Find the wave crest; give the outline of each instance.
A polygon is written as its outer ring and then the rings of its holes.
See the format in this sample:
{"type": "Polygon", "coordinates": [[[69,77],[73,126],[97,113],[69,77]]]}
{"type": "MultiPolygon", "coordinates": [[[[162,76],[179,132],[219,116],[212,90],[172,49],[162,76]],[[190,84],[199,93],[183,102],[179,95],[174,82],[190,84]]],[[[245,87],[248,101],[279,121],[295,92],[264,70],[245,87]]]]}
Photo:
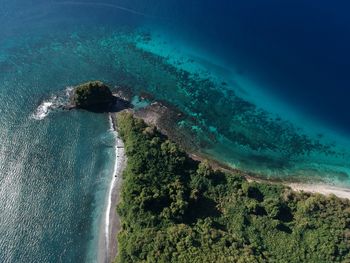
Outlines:
{"type": "Polygon", "coordinates": [[[43,101],[38,107],[33,114],[32,117],[37,120],[41,120],[45,118],[49,113],[53,106],[53,102],[49,101],[43,101]]]}
{"type": "Polygon", "coordinates": [[[36,120],[42,120],[47,116],[48,116],[51,111],[58,109],[63,108],[68,104],[69,100],[69,98],[73,89],[73,87],[67,87],[61,94],[52,96],[47,100],[43,100],[33,113],[31,117],[36,120]]]}

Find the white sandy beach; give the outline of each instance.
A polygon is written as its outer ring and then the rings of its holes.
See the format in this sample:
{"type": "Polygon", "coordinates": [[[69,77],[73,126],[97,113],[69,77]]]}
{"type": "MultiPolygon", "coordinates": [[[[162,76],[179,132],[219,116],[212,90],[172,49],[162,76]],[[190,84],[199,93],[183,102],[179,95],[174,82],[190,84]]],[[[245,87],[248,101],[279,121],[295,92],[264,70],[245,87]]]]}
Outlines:
{"type": "Polygon", "coordinates": [[[319,193],[327,196],[332,194],[340,198],[343,198],[350,199],[350,189],[348,188],[339,187],[335,186],[317,183],[313,184],[309,183],[310,184],[296,183],[291,183],[287,185],[296,191],[302,191],[312,193],[319,193]]]}
{"type": "MultiPolygon", "coordinates": [[[[286,182],[282,182],[283,185],[290,187],[293,191],[302,191],[310,193],[317,193],[322,194],[328,196],[332,194],[340,198],[350,199],[350,188],[343,187],[326,184],[317,182],[313,183],[304,183],[300,182],[296,183],[286,182]]],[[[281,183],[271,180],[254,177],[252,174],[247,174],[241,171],[241,175],[245,177],[249,181],[261,182],[268,183],[281,183]]],[[[212,160],[211,161],[211,165],[216,169],[222,170],[226,172],[236,172],[240,170],[220,166],[220,164],[212,160]]],[[[190,157],[196,160],[201,161],[205,160],[206,158],[197,154],[191,153],[190,157]]]]}
{"type": "Polygon", "coordinates": [[[117,234],[120,229],[120,220],[116,212],[116,207],[120,199],[120,191],[122,180],[122,174],[124,169],[126,165],[126,157],[124,151],[124,144],[118,134],[116,130],[116,124],[114,116],[110,115],[112,123],[113,128],[117,135],[115,149],[116,159],[114,167],[113,176],[110,185],[108,194],[107,201],[106,209],[104,218],[102,222],[100,238],[98,262],[103,263],[109,263],[113,261],[117,254],[117,242],[116,238],[117,234]]]}

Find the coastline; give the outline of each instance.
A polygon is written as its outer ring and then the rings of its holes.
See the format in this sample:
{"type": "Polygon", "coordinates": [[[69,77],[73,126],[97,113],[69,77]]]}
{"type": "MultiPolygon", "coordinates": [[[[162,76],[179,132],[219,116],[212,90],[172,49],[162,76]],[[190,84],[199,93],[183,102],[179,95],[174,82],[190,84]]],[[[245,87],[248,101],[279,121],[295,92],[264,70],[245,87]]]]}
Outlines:
{"type": "Polygon", "coordinates": [[[313,184],[309,183],[290,183],[285,185],[289,186],[293,191],[301,192],[316,193],[318,193],[326,196],[333,195],[337,196],[339,198],[349,199],[350,201],[350,189],[341,187],[324,184],[318,183],[313,184]]]}
{"type": "Polygon", "coordinates": [[[197,151],[188,146],[192,143],[188,141],[183,141],[184,139],[175,132],[175,128],[170,120],[176,120],[179,118],[179,112],[159,102],[150,105],[142,110],[139,110],[133,113],[135,117],[143,119],[148,125],[156,126],[159,130],[171,139],[183,147],[191,158],[198,161],[207,160],[214,169],[218,169],[227,172],[232,172],[237,173],[244,177],[249,181],[261,182],[273,184],[281,184],[292,189],[293,190],[299,192],[301,191],[311,193],[319,193],[327,196],[332,194],[340,198],[345,198],[350,200],[350,188],[343,187],[329,184],[319,181],[311,183],[302,179],[298,180],[295,178],[291,178],[291,180],[287,180],[276,178],[265,178],[253,173],[231,167],[223,163],[197,151]]]}
{"type": "Polygon", "coordinates": [[[126,158],[124,150],[124,144],[118,134],[117,129],[116,119],[114,114],[110,112],[109,116],[111,123],[111,129],[113,129],[116,134],[116,138],[115,151],[116,156],[113,173],[113,177],[110,183],[105,214],[102,223],[100,231],[100,236],[99,249],[98,262],[103,263],[107,262],[108,263],[113,261],[117,255],[118,251],[116,236],[120,229],[120,219],[116,212],[116,207],[119,202],[120,198],[120,192],[122,180],[122,174],[124,169],[126,165],[126,158]]]}
{"type": "Polygon", "coordinates": [[[343,187],[319,182],[312,183],[300,181],[284,181],[280,179],[267,179],[257,176],[252,173],[247,172],[227,166],[228,165],[223,164],[216,160],[214,160],[200,154],[188,153],[191,158],[195,160],[200,161],[208,160],[211,166],[215,169],[221,170],[225,172],[231,172],[238,173],[249,181],[264,183],[275,184],[280,184],[284,186],[289,187],[294,191],[298,192],[315,193],[321,194],[327,196],[333,195],[339,198],[346,199],[350,199],[350,188],[343,187]]]}
{"type": "Polygon", "coordinates": [[[208,162],[201,163],[192,159],[184,149],[159,131],[137,119],[130,113],[125,112],[118,115],[118,127],[126,145],[134,150],[128,152],[128,167],[125,175],[131,180],[124,180],[123,185],[129,191],[123,192],[122,209],[127,215],[121,218],[123,223],[123,237],[119,236],[120,245],[119,249],[118,262],[157,262],[182,261],[186,262],[215,261],[226,262],[227,260],[236,262],[248,260],[253,261],[266,261],[317,262],[324,259],[328,262],[342,262],[348,260],[350,248],[346,238],[348,233],[347,221],[349,217],[350,200],[336,198],[335,196],[325,197],[319,194],[297,193],[290,188],[275,180],[270,183],[261,181],[257,182],[243,178],[243,172],[230,174],[216,171],[208,162]],[[247,253],[247,247],[253,250],[247,253]],[[337,254],[333,251],[344,251],[337,254]],[[232,240],[232,232],[236,237],[232,240]],[[252,248],[249,244],[255,244],[252,248]]]}
{"type": "MultiPolygon", "coordinates": [[[[115,148],[116,153],[116,157],[113,175],[109,189],[108,197],[104,219],[101,228],[99,252],[98,262],[112,262],[118,254],[118,243],[116,239],[117,234],[120,230],[120,219],[115,210],[117,205],[120,200],[120,192],[122,181],[122,173],[126,165],[126,158],[124,150],[124,143],[118,135],[117,128],[116,117],[114,113],[110,113],[109,117],[111,121],[111,128],[115,131],[117,136],[115,148]]],[[[208,160],[214,169],[219,169],[228,172],[234,172],[238,173],[249,181],[261,182],[272,184],[280,184],[290,188],[294,191],[299,192],[314,193],[318,193],[326,196],[333,195],[339,198],[348,199],[350,200],[350,189],[346,188],[327,184],[320,182],[311,183],[299,181],[285,181],[277,179],[264,179],[254,175],[254,174],[230,167],[215,160],[211,159],[206,156],[196,153],[191,153],[191,151],[187,151],[188,155],[193,159],[199,161],[208,160]]],[[[158,118],[154,116],[157,121],[153,120],[147,122],[159,127],[158,118]]],[[[162,130],[164,133],[164,126],[162,130]]],[[[150,114],[154,115],[155,113],[150,114]]]]}

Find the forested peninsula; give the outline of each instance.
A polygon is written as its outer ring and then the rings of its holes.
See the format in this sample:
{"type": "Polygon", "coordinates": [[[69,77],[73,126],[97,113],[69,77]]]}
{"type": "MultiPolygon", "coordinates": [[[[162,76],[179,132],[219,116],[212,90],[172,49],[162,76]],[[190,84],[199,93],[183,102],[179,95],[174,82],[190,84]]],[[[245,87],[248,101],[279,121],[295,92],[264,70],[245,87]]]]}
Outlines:
{"type": "Polygon", "coordinates": [[[121,219],[121,229],[118,235],[118,255],[114,262],[120,263],[153,262],[209,262],[313,262],[317,263],[328,262],[350,262],[350,201],[332,196],[327,197],[320,194],[296,192],[285,186],[261,182],[249,182],[242,175],[215,170],[205,161],[201,162],[191,159],[186,152],[153,127],[148,126],[140,119],[127,112],[117,113],[118,132],[124,141],[127,158],[127,166],[124,171],[121,198],[117,211],[121,219]]]}

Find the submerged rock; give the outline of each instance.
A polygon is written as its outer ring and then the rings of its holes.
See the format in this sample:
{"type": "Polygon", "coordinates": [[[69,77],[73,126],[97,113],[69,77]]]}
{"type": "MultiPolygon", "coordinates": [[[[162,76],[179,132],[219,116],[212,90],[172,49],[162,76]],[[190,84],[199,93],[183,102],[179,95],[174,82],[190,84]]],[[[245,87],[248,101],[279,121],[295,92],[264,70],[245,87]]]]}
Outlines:
{"type": "Polygon", "coordinates": [[[100,81],[91,81],[77,86],[74,90],[71,97],[71,102],[74,107],[79,109],[83,109],[95,112],[114,112],[122,110],[130,107],[130,103],[123,99],[113,95],[113,94],[109,87],[100,81]]]}

